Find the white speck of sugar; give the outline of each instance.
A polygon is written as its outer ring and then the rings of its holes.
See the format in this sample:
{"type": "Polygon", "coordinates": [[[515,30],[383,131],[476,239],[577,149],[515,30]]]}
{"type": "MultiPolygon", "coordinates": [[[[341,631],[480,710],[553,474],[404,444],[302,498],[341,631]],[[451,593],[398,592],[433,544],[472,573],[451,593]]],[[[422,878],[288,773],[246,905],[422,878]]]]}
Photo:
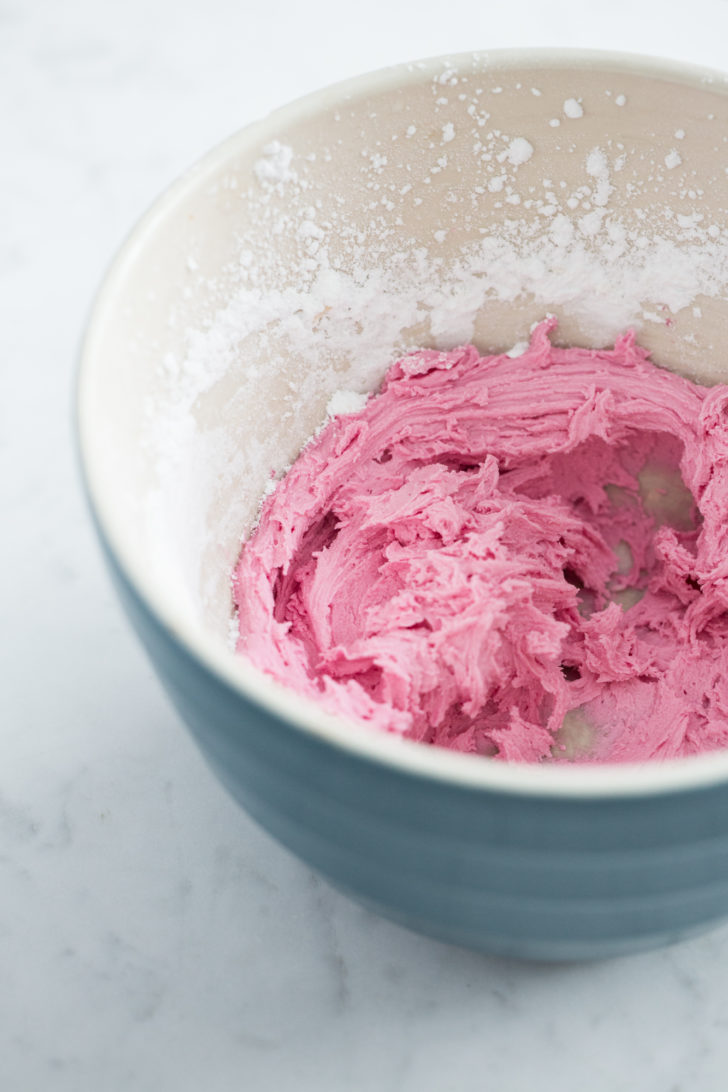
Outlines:
{"type": "Polygon", "coordinates": [[[289,181],[294,177],[291,167],[293,156],[292,148],[277,141],[273,141],[263,148],[261,157],[254,164],[254,173],[261,184],[279,185],[289,181]]]}
{"type": "Polygon", "coordinates": [[[337,390],[331,397],[327,404],[326,410],[329,417],[352,414],[360,412],[364,407],[368,400],[368,395],[350,390],[337,390]]]}
{"type": "Polygon", "coordinates": [[[523,355],[529,347],[529,342],[524,340],[515,343],[511,349],[504,354],[510,358],[517,358],[523,355]]]}
{"type": "MultiPolygon", "coordinates": [[[[185,335],[173,354],[160,354],[148,441],[158,462],[159,511],[148,516],[176,538],[189,539],[190,574],[209,533],[202,515],[219,485],[221,430],[205,422],[211,402],[206,396],[220,383],[244,429],[246,415],[268,413],[266,391],[281,379],[277,420],[298,415],[356,413],[381,380],[387,365],[416,344],[445,349],[471,341],[499,308],[514,304],[540,314],[552,308],[577,326],[586,343],[606,345],[623,330],[694,306],[697,299],[725,296],[728,288],[728,231],[700,217],[694,206],[673,210],[666,194],[645,213],[643,208],[662,174],[664,148],[644,164],[646,152],[606,141],[570,161],[568,182],[559,174],[558,157],[546,158],[558,135],[543,145],[481,126],[474,146],[470,129],[452,124],[453,145],[464,158],[470,146],[482,171],[478,186],[456,187],[463,203],[448,205],[447,227],[419,235],[404,229],[408,213],[421,205],[425,223],[441,225],[444,194],[429,193],[430,165],[380,154],[375,140],[356,161],[362,184],[379,193],[364,217],[321,181],[323,149],[317,160],[276,140],[262,147],[247,183],[241,173],[238,192],[247,205],[249,227],[242,227],[236,258],[221,272],[219,285],[188,274],[190,300],[205,297],[193,322],[181,304],[169,322],[185,335]],[[625,200],[616,203],[613,182],[624,188],[625,200]],[[466,243],[443,247],[443,241],[465,237],[466,243]],[[479,207],[486,213],[480,223],[471,218],[479,207]],[[543,158],[543,176],[534,174],[543,158]]],[[[246,450],[245,485],[255,505],[280,454],[263,440],[246,450]]],[[[566,117],[582,117],[582,105],[575,98],[563,104],[566,117]]],[[[673,148],[664,159],[665,168],[677,167],[682,160],[673,148]]],[[[398,133],[413,137],[418,127],[400,119],[398,133]]],[[[194,258],[206,269],[205,249],[194,244],[194,258]]],[[[234,459],[224,473],[236,476],[240,465],[234,459]]],[[[451,132],[439,119],[433,134],[451,132]]]]}
{"type": "Polygon", "coordinates": [[[581,104],[577,99],[572,97],[565,100],[563,104],[563,111],[566,116],[571,119],[578,119],[582,117],[584,112],[581,104]]]}
{"type": "Polygon", "coordinates": [[[609,169],[606,156],[600,148],[596,147],[587,155],[586,166],[587,174],[597,181],[592,196],[593,203],[599,206],[606,206],[612,189],[609,179],[609,169]]]}
{"type": "Polygon", "coordinates": [[[682,158],[676,149],[671,149],[664,158],[665,166],[669,169],[673,169],[682,164],[682,158]]]}
{"type": "Polygon", "coordinates": [[[510,142],[506,151],[505,158],[514,166],[519,166],[526,162],[532,157],[534,149],[532,144],[523,137],[515,137],[510,142]]]}
{"type": "Polygon", "coordinates": [[[685,129],[680,128],[675,131],[674,135],[675,139],[682,140],[685,136],[685,129]]]}
{"type": "Polygon", "coordinates": [[[442,128],[442,139],[444,143],[450,143],[455,137],[455,130],[452,122],[447,122],[442,128]]]}
{"type": "Polygon", "coordinates": [[[626,96],[620,93],[615,97],[614,101],[617,106],[624,106],[626,103],[626,96]]]}

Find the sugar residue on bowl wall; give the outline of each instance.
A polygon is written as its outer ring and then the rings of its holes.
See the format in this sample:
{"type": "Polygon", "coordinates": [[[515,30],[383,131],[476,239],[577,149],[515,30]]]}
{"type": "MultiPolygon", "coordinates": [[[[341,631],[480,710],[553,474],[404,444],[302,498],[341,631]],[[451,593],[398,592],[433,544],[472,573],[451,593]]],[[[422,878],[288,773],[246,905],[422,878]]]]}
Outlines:
{"type": "Polygon", "coordinates": [[[190,540],[189,580],[202,602],[221,593],[199,577],[194,559],[210,548],[204,498],[217,493],[221,462],[218,437],[206,407],[221,402],[250,438],[245,456],[227,450],[222,460],[228,491],[240,480],[239,532],[250,527],[272,474],[279,478],[326,416],[326,406],[338,390],[364,395],[378,386],[390,362],[416,346],[444,349],[471,342],[483,351],[505,350],[526,338],[535,319],[555,312],[563,344],[604,346],[631,326],[660,362],[709,383],[719,377],[714,355],[701,354],[701,323],[713,300],[723,298],[728,280],[728,235],[719,211],[728,204],[719,158],[712,177],[696,170],[693,157],[710,140],[719,154],[727,141],[711,115],[685,104],[685,117],[656,115],[644,80],[625,72],[596,78],[581,70],[565,88],[563,76],[537,68],[518,77],[475,59],[466,65],[444,64],[401,98],[401,109],[381,108],[377,94],[333,108],[326,126],[300,121],[233,168],[213,196],[236,216],[235,252],[221,277],[206,274],[202,242],[189,241],[188,293],[210,300],[205,321],[188,328],[178,351],[167,354],[160,374],[160,397],[149,402],[159,466],[159,487],[148,508],[159,534],[184,535],[190,540]]]}

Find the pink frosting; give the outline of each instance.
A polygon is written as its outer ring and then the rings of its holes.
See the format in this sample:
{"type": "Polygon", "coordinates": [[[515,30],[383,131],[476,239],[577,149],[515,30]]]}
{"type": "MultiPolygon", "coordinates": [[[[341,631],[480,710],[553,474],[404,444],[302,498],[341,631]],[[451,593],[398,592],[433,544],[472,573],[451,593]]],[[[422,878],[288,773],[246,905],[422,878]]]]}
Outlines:
{"type": "Polygon", "coordinates": [[[243,550],[233,578],[240,630],[239,650],[265,672],[336,713],[424,742],[507,760],[636,761],[687,755],[728,745],[728,386],[703,388],[656,366],[628,332],[608,351],[555,348],[549,341],[552,319],[536,328],[529,349],[517,359],[502,355],[481,358],[472,346],[446,352],[418,351],[391,366],[382,389],[360,412],[329,421],[264,503],[258,527],[243,550]]]}

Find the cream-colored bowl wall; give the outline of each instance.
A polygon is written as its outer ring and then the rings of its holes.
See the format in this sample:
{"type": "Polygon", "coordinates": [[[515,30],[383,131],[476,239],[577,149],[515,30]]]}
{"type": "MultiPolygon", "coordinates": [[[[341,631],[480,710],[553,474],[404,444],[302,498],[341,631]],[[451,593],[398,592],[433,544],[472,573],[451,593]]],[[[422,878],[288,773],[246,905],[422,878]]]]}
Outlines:
{"type": "Polygon", "coordinates": [[[123,251],[103,290],[85,350],[96,362],[84,385],[82,419],[96,422],[85,433],[92,489],[115,546],[147,591],[225,641],[231,612],[229,573],[271,475],[280,473],[323,420],[335,391],[372,391],[392,358],[417,344],[444,347],[472,339],[481,350],[509,350],[548,310],[559,317],[558,342],[600,347],[629,323],[660,364],[709,383],[728,377],[725,359],[728,199],[728,98],[724,81],[628,58],[565,54],[478,55],[408,66],[314,95],[231,138],[167,192],[123,251]]]}

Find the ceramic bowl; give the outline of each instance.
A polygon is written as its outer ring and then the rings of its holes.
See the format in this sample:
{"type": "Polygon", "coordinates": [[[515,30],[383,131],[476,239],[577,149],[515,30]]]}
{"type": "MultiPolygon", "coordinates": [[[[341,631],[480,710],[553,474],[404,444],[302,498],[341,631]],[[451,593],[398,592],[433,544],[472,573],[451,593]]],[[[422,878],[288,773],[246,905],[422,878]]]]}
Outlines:
{"type": "Polygon", "coordinates": [[[119,595],[166,688],[212,769],[238,802],[276,838],[358,901],[416,930],[471,948],[534,959],[587,959],[668,943],[728,916],[728,753],[640,766],[519,765],[436,750],[338,720],[259,673],[230,650],[231,570],[272,474],[279,476],[323,420],[336,393],[374,390],[388,362],[412,346],[475,342],[482,351],[504,350],[522,341],[547,311],[557,314],[562,344],[605,345],[631,324],[658,364],[709,383],[728,376],[725,358],[728,94],[725,77],[647,58],[603,53],[520,51],[465,55],[391,68],[311,95],[250,126],[207,155],[160,198],[123,246],[98,293],[83,346],[78,389],[78,427],[83,470],[96,525],[119,595]]]}

